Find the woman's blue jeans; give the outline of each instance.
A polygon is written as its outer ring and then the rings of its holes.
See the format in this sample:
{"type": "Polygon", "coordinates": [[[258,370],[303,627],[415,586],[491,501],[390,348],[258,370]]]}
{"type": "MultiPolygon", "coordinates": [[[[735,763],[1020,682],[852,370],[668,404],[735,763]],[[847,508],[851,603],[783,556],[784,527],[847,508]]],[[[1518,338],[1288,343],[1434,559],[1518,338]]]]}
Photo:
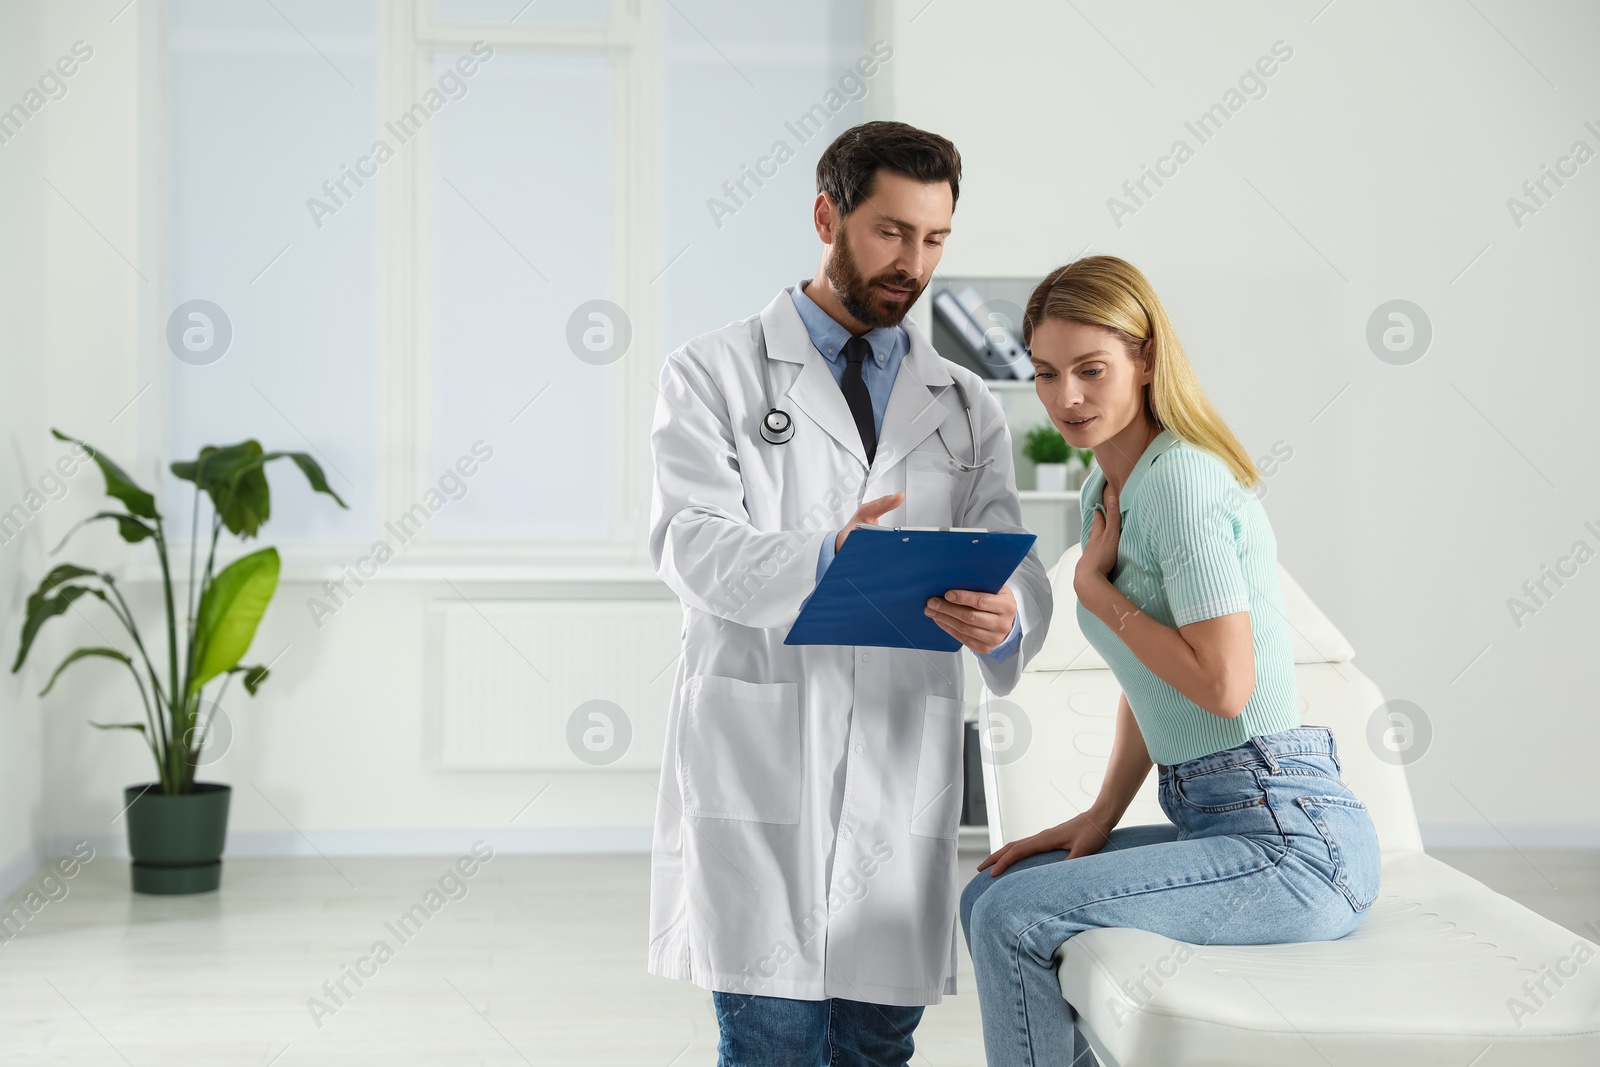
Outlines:
{"type": "Polygon", "coordinates": [[[1076,1012],[1063,998],[1053,957],[1064,941],[1085,930],[1107,927],[1138,928],[1191,944],[1269,944],[1332,940],[1348,934],[1368,911],[1379,890],[1379,844],[1368,810],[1342,781],[1332,732],[1323,727],[1301,727],[1261,736],[1229,749],[1160,769],[1160,802],[1171,823],[1115,828],[1101,851],[1071,859],[1063,849],[1037,854],[1014,864],[998,877],[981,870],[962,893],[960,917],[975,967],[988,1067],[1042,1067],[1047,1064],[1093,1065],[1087,1043],[1075,1024],[1076,1012]]]}

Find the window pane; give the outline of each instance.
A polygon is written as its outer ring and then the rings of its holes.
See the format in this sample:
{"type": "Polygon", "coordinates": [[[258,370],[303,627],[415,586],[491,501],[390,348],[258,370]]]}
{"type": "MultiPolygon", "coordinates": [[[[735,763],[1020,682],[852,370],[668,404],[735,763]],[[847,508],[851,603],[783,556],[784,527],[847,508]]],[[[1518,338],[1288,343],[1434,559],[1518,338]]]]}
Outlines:
{"type": "Polygon", "coordinates": [[[491,22],[535,25],[579,24],[586,25],[603,25],[607,20],[608,0],[433,0],[433,18],[435,22],[491,22]]]}
{"type": "MultiPolygon", "coordinates": [[[[436,116],[434,273],[436,328],[433,343],[432,471],[442,475],[482,437],[495,453],[472,477],[467,495],[432,518],[435,539],[519,541],[602,540],[609,538],[613,473],[610,364],[580,359],[568,342],[568,324],[582,304],[611,297],[612,220],[610,62],[606,57],[530,54],[498,49],[470,80],[470,94],[436,116]]],[[[440,52],[434,67],[441,74],[458,56],[440,52]]]]}
{"type": "MultiPolygon", "coordinates": [[[[267,536],[275,543],[298,538],[367,540],[378,527],[378,329],[379,315],[378,180],[346,177],[379,135],[379,9],[373,0],[279,0],[272,5],[168,0],[168,147],[166,312],[169,317],[164,470],[174,459],[194,457],[203,444],[222,445],[254,437],[268,450],[308,451],[350,509],[310,490],[303,475],[286,459],[267,467],[274,498],[267,536]]],[[[187,536],[193,487],[168,475],[165,481],[165,514],[177,537],[187,536]]]]}
{"type": "Polygon", "coordinates": [[[782,287],[815,273],[822,249],[811,222],[816,162],[827,144],[849,127],[864,120],[867,96],[886,92],[891,71],[875,59],[872,76],[863,77],[854,65],[869,52],[863,4],[836,0],[804,5],[752,4],[731,0],[679,0],[662,11],[664,91],[660,134],[663,229],[662,265],[671,264],[656,287],[662,289],[663,355],[695,335],[760,311],[782,287]]]}

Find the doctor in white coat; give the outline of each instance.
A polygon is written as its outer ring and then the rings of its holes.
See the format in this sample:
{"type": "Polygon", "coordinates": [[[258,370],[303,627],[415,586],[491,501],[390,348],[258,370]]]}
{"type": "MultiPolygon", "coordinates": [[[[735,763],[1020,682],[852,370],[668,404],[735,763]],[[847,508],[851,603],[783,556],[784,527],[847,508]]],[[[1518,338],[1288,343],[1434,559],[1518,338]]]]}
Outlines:
{"type": "MultiPolygon", "coordinates": [[[[652,563],[683,604],[682,652],[674,682],[654,827],[648,970],[714,990],[722,1064],[905,1064],[922,1007],[955,992],[959,892],[956,845],[962,795],[963,671],[960,652],[782,643],[805,600],[855,524],[962,526],[1022,532],[1009,433],[1002,410],[978,376],[941,358],[906,314],[933,275],[954,213],[961,159],[948,140],[901,123],[870,122],[844,132],[818,161],[814,224],[825,250],[815,277],[781,291],[761,313],[692,339],[670,354],[662,370],[652,432],[655,467],[649,538],[652,563]],[[775,444],[760,431],[773,407],[789,418],[769,421],[775,444]],[[970,400],[972,434],[958,382],[970,400]]],[[[990,691],[1007,694],[1044,640],[1052,607],[1049,583],[1032,550],[999,594],[953,589],[926,610],[973,652],[990,691]]]]}

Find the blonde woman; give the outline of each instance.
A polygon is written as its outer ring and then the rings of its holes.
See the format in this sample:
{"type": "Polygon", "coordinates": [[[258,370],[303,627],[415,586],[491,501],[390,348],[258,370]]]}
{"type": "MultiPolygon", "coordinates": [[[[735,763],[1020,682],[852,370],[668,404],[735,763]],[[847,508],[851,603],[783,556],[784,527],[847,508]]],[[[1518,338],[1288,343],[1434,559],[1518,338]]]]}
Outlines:
{"type": "Polygon", "coordinates": [[[1097,462],[1081,490],[1082,556],[1074,574],[1078,621],[1088,641],[1109,663],[1123,690],[1107,774],[1091,809],[988,855],[962,896],[961,919],[975,967],[989,1065],[1092,1064],[1057,981],[1053,956],[1062,942],[1092,927],[1136,927],[1191,944],[1263,944],[1336,939],[1356,927],[1379,891],[1379,845],[1368,811],[1342,780],[1333,735],[1323,726],[1301,726],[1289,633],[1278,579],[1275,538],[1254,488],[1261,476],[1208,400],[1155,293],[1141,271],[1115,256],[1093,256],[1062,266],[1040,282],[1028,302],[1023,329],[1035,365],[1037,394],[1070,445],[1092,448],[1097,462]],[[1115,828],[1155,762],[1159,769],[1160,802],[1171,823],[1115,828]]]}

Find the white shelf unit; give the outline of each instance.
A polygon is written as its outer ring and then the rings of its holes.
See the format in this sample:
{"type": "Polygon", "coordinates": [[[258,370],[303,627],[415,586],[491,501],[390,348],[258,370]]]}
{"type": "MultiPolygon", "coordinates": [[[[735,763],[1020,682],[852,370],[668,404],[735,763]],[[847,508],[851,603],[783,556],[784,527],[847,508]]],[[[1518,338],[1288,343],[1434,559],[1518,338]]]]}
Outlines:
{"type": "Polygon", "coordinates": [[[1046,570],[1050,569],[1067,549],[1078,541],[1080,524],[1080,495],[1077,490],[1061,491],[1045,491],[1022,489],[1019,493],[1023,525],[1037,536],[1036,546],[1040,560],[1046,570]]]}

